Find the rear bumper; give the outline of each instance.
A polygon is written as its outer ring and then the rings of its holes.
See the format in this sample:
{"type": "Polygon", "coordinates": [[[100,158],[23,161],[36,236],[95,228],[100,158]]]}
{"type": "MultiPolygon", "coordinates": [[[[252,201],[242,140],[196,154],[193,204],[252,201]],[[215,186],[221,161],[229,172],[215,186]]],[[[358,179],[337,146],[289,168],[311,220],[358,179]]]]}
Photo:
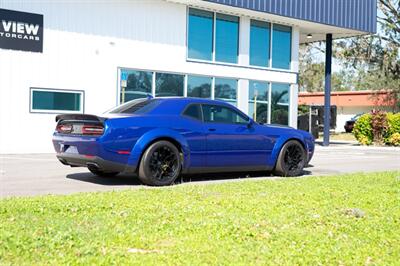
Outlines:
{"type": "Polygon", "coordinates": [[[105,160],[97,156],[91,156],[75,154],[60,153],[56,155],[59,161],[64,164],[74,167],[86,167],[106,172],[135,172],[135,169],[128,166],[127,165],[114,162],[105,160]]]}

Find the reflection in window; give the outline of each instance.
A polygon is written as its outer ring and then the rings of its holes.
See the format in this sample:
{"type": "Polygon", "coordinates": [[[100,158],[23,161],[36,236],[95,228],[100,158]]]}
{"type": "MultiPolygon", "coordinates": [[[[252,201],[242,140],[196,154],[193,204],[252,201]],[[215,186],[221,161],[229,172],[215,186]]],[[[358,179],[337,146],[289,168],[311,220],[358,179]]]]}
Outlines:
{"type": "Polygon", "coordinates": [[[191,76],[189,74],[187,81],[187,97],[191,97],[210,98],[211,96],[211,83],[212,79],[211,77],[191,76]]]}
{"type": "Polygon", "coordinates": [[[188,29],[188,56],[189,58],[205,60],[212,60],[213,38],[213,13],[211,12],[195,9],[189,8],[188,29]]]}
{"type": "Polygon", "coordinates": [[[272,67],[275,68],[286,69],[290,69],[291,55],[291,27],[281,25],[273,24],[273,34],[272,38],[273,42],[272,47],[272,67]]]}
{"type": "Polygon", "coordinates": [[[82,111],[81,101],[83,92],[71,92],[43,90],[37,89],[32,89],[31,106],[32,111],[46,111],[44,110],[51,111],[82,111]]]}
{"type": "Polygon", "coordinates": [[[250,41],[250,65],[266,67],[269,66],[270,52],[270,24],[266,22],[254,20],[251,20],[250,41]]]}
{"type": "Polygon", "coordinates": [[[248,119],[248,118],[239,113],[232,109],[227,107],[216,105],[202,105],[203,115],[205,123],[206,122],[228,123],[232,123],[236,124],[238,123],[242,124],[247,123],[248,119]]]}
{"type": "Polygon", "coordinates": [[[237,80],[233,79],[219,78],[215,78],[215,99],[226,101],[236,106],[237,102],[237,80]]]}
{"type": "Polygon", "coordinates": [[[232,63],[237,63],[238,53],[239,31],[239,17],[221,14],[217,14],[216,19],[216,39],[215,48],[216,52],[215,59],[216,61],[232,63]]]}
{"type": "Polygon", "coordinates": [[[269,83],[265,82],[249,81],[249,114],[256,122],[263,123],[268,123],[268,109],[269,87],[269,83]]]}
{"type": "Polygon", "coordinates": [[[155,95],[156,97],[177,96],[183,96],[184,82],[184,75],[173,74],[163,73],[156,73],[156,82],[155,95]]]}
{"type": "Polygon", "coordinates": [[[152,72],[141,71],[127,70],[121,70],[121,88],[120,103],[122,103],[141,98],[145,98],[152,93],[152,72]]]}
{"type": "Polygon", "coordinates": [[[271,123],[273,124],[277,124],[288,125],[289,109],[289,97],[290,85],[288,84],[283,84],[273,83],[272,85],[271,98],[271,123]]]}
{"type": "Polygon", "coordinates": [[[202,120],[202,116],[201,109],[199,104],[193,104],[189,106],[188,106],[184,112],[183,115],[199,120],[202,120]]]}

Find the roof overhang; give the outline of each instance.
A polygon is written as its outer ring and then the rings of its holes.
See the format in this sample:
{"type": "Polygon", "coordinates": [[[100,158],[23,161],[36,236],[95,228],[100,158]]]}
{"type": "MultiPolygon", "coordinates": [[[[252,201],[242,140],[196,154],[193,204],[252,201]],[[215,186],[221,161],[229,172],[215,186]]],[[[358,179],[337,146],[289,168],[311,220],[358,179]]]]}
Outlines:
{"type": "MultiPolygon", "coordinates": [[[[280,13],[284,13],[287,15],[277,14],[278,12],[268,12],[261,8],[263,6],[260,3],[267,0],[238,1],[226,0],[166,0],[166,1],[184,4],[190,6],[195,7],[242,16],[248,16],[255,19],[267,20],[274,23],[278,23],[298,27],[300,34],[300,44],[322,41],[326,40],[326,34],[331,33],[334,39],[338,39],[368,34],[376,32],[376,0],[348,0],[348,2],[352,2],[364,1],[369,3],[369,6],[364,5],[364,13],[361,14],[353,12],[355,6],[350,10],[345,11],[346,6],[332,6],[328,12],[321,10],[314,10],[315,14],[325,12],[328,17],[330,13],[336,14],[339,20],[340,18],[345,22],[337,21],[332,19],[330,24],[324,22],[321,13],[312,21],[313,16],[309,14],[303,18],[301,12],[295,16],[290,16],[284,12],[284,8],[282,5],[279,9],[280,13]],[[373,16],[365,19],[365,23],[361,26],[358,20],[354,20],[354,22],[350,23],[352,16],[364,15],[371,12],[373,16]],[[346,13],[339,16],[339,11],[346,13]],[[308,35],[312,35],[312,38],[307,38],[308,35]],[[257,3],[253,5],[247,3],[257,3]],[[337,7],[337,10],[333,8],[337,7]],[[364,25],[366,27],[360,27],[364,25]]],[[[311,1],[307,0],[309,2],[335,2],[339,0],[317,0],[311,1]]],[[[296,1],[270,0],[268,2],[276,3],[281,2],[287,3],[296,1]]],[[[303,3],[305,0],[296,0],[303,3]]],[[[293,9],[293,5],[289,8],[293,9]]]]}

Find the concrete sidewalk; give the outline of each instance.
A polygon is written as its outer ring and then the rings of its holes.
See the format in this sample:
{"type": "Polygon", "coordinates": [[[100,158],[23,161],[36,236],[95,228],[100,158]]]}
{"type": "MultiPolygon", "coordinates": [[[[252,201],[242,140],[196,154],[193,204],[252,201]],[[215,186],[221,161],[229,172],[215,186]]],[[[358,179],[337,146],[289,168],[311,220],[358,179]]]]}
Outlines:
{"type": "MultiPolygon", "coordinates": [[[[136,188],[143,187],[136,178],[129,176],[119,176],[115,178],[100,178],[93,175],[85,168],[70,168],[59,163],[54,154],[24,154],[22,155],[0,155],[0,197],[36,195],[55,194],[66,194],[78,192],[101,191],[120,189],[136,188]]],[[[368,172],[377,171],[400,170],[400,148],[382,147],[367,147],[351,145],[334,144],[329,147],[316,146],[315,154],[310,166],[305,169],[305,175],[327,175],[357,172],[368,172]]],[[[207,183],[214,182],[220,182],[237,181],[248,176],[245,174],[212,174],[206,175],[185,177],[182,183],[197,182],[207,183]]],[[[250,178],[262,179],[275,177],[257,173],[252,174],[250,178]]]]}

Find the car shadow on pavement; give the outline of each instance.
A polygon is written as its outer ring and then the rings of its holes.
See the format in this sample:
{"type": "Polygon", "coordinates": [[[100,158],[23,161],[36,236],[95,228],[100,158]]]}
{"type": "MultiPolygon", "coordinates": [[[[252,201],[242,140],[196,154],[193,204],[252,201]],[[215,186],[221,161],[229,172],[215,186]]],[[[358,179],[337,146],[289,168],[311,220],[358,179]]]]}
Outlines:
{"type": "Polygon", "coordinates": [[[92,183],[100,185],[111,186],[132,185],[141,185],[141,182],[134,176],[120,175],[113,177],[100,177],[88,172],[85,172],[81,173],[68,174],[65,178],[71,179],[92,183]]]}
{"type": "MultiPolygon", "coordinates": [[[[174,185],[178,185],[190,183],[205,182],[217,182],[215,183],[231,180],[251,179],[264,178],[268,179],[269,178],[281,178],[273,175],[271,172],[254,172],[250,173],[246,172],[231,172],[229,173],[221,173],[199,174],[183,175],[176,180],[175,181],[174,185]]],[[[142,184],[136,175],[128,175],[124,174],[118,175],[114,177],[100,177],[88,172],[80,173],[68,174],[66,178],[100,185],[109,186],[122,186],[127,185],[134,186],[138,186],[142,185],[142,184]]],[[[312,174],[311,171],[304,170],[302,175],[307,176],[312,174]]]]}

